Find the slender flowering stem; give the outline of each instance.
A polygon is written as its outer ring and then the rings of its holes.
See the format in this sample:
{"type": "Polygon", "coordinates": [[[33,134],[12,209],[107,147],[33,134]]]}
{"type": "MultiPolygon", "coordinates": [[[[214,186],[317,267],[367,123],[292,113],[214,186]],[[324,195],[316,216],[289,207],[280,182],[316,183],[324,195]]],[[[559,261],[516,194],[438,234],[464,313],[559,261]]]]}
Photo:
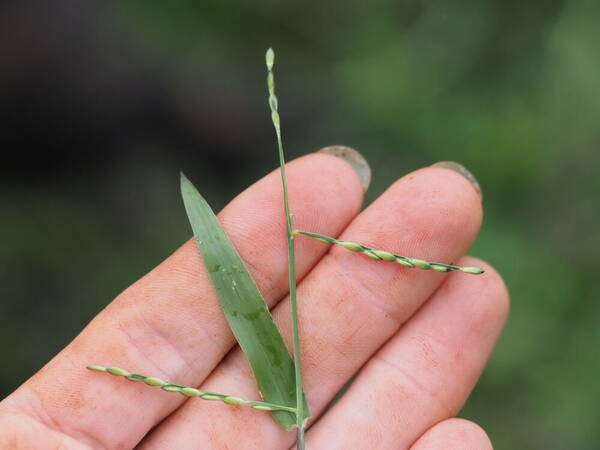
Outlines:
{"type": "Polygon", "coordinates": [[[442,263],[428,262],[420,259],[412,258],[394,254],[383,250],[374,249],[364,245],[337,239],[317,233],[298,230],[294,230],[293,233],[311,237],[325,243],[339,245],[351,251],[363,253],[373,259],[377,260],[395,262],[409,268],[419,268],[425,270],[431,269],[439,272],[458,271],[470,274],[480,274],[485,273],[483,269],[475,267],[461,267],[442,263]]]}
{"type": "Polygon", "coordinates": [[[247,400],[239,397],[204,391],[194,388],[173,383],[154,377],[149,377],[142,375],[129,372],[121,368],[115,367],[106,367],[95,365],[91,365],[86,367],[90,370],[107,373],[117,376],[121,376],[131,381],[140,381],[150,386],[156,386],[168,392],[178,392],[183,395],[189,397],[199,397],[205,400],[220,401],[230,405],[247,405],[256,410],[271,411],[285,411],[296,414],[296,409],[289,407],[266,402],[247,400]]]}
{"type": "Polygon", "coordinates": [[[289,288],[291,312],[296,389],[296,408],[297,430],[298,435],[297,442],[297,450],[304,450],[304,398],[302,382],[302,372],[300,354],[299,332],[296,290],[295,267],[294,236],[292,229],[292,215],[289,207],[284,155],[281,134],[280,119],[278,111],[278,102],[275,92],[275,87],[273,71],[274,59],[274,51],[270,47],[266,53],[266,64],[268,72],[267,81],[269,96],[268,102],[271,110],[272,121],[276,132],[283,190],[284,207],[285,211],[288,246],[289,284],[289,288]]]}

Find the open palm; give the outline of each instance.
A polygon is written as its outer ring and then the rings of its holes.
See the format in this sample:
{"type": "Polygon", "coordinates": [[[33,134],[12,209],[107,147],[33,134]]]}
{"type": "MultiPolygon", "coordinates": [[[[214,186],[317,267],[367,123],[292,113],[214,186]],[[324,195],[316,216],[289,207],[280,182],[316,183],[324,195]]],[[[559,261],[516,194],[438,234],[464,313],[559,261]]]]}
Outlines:
{"type": "MultiPolygon", "coordinates": [[[[299,311],[305,391],[313,414],[306,435],[307,449],[483,449],[492,447],[484,431],[469,421],[454,419],[478,379],[493,348],[508,314],[508,296],[501,278],[486,263],[462,256],[478,233],[482,218],[481,198],[465,177],[445,168],[431,167],[403,176],[362,213],[363,191],[360,180],[346,160],[317,152],[288,163],[288,183],[296,227],[419,258],[487,269],[481,276],[407,269],[397,264],[376,261],[303,237],[296,238],[299,311]],[[357,373],[353,383],[337,404],[327,409],[335,394],[357,373]]],[[[0,449],[125,449],[137,446],[144,449],[286,449],[294,446],[295,434],[282,430],[267,412],[186,397],[85,370],[87,364],[115,366],[182,384],[252,399],[261,399],[248,364],[232,336],[194,240],[190,240],[159,266],[121,294],[92,321],[75,340],[0,405],[0,449]]],[[[236,197],[218,216],[262,292],[287,343],[291,343],[287,275],[287,248],[279,173],[273,172],[236,197]]]]}

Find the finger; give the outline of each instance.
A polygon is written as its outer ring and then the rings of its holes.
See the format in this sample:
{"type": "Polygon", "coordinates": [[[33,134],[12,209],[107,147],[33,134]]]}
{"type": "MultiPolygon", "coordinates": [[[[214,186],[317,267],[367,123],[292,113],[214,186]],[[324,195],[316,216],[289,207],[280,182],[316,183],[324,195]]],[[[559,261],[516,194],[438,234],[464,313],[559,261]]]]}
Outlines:
{"type": "Polygon", "coordinates": [[[350,388],[341,399],[307,434],[308,448],[365,448],[369,446],[380,449],[408,448],[419,436],[436,423],[456,415],[469,395],[484,367],[505,322],[508,310],[508,294],[499,274],[479,260],[463,259],[459,264],[483,266],[487,271],[482,277],[469,277],[453,274],[423,307],[385,346],[370,359],[350,388]]]}
{"type": "MultiPolygon", "coordinates": [[[[113,365],[187,385],[198,385],[235,343],[194,241],[189,241],[163,263],[127,290],[94,319],[76,339],[37,374],[11,396],[2,406],[3,410],[22,411],[53,427],[59,427],[71,436],[110,448],[132,447],[153,426],[182,402],[183,397],[87,371],[84,366],[91,364],[113,365]]],[[[287,293],[287,246],[279,171],[274,171],[241,194],[218,215],[269,304],[273,305],[287,293]]],[[[288,173],[291,200],[297,212],[297,223],[304,227],[323,227],[337,235],[358,211],[362,200],[362,184],[349,163],[330,155],[312,154],[289,163],[288,173]],[[332,195],[339,199],[331,202],[332,195]]],[[[298,271],[300,278],[318,261],[325,251],[318,243],[306,241],[298,244],[298,271]]]]}
{"type": "MultiPolygon", "coordinates": [[[[317,416],[344,383],[411,315],[444,279],[444,274],[408,269],[394,263],[376,262],[362,255],[353,254],[341,248],[333,248],[300,285],[298,293],[305,390],[313,414],[317,416]]],[[[355,219],[343,234],[342,238],[399,253],[448,262],[458,259],[475,237],[481,222],[481,205],[476,191],[463,177],[447,169],[427,168],[403,177],[355,219]]],[[[229,430],[234,429],[245,436],[244,443],[237,443],[238,448],[257,446],[276,448],[292,443],[293,434],[283,432],[268,415],[199,402],[189,402],[165,421],[145,442],[155,448],[178,448],[189,441],[203,436],[211,444],[205,448],[222,448],[230,436],[229,430]]],[[[240,351],[234,351],[211,375],[202,388],[227,391],[252,398],[259,397],[246,361],[240,351]]],[[[290,339],[289,301],[278,304],[273,314],[288,343],[290,339]]]]}
{"type": "MultiPolygon", "coordinates": [[[[435,425],[424,433],[410,449],[413,450],[494,450],[487,433],[481,427],[474,423],[464,419],[453,418],[447,419],[435,425]]],[[[396,449],[401,449],[406,447],[396,447],[396,449]]]]}

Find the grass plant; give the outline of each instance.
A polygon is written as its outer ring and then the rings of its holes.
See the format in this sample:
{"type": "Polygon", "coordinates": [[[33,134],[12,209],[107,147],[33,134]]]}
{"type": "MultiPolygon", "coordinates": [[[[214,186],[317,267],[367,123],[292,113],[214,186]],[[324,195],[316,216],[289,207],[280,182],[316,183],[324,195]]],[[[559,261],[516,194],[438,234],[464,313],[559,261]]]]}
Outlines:
{"type": "Polygon", "coordinates": [[[356,243],[340,240],[314,232],[294,230],[289,200],[279,112],[273,71],[275,56],[271,48],[266,53],[268,100],[276,135],[283,193],[283,205],[285,212],[288,253],[289,292],[291,307],[293,346],[293,358],[288,351],[263,298],[240,256],[208,204],[189,180],[181,173],[181,191],[186,211],[201,253],[231,330],[249,362],[263,401],[248,400],[236,396],[210,392],[156,378],[129,372],[123,368],[92,365],[86,367],[91,370],[122,377],[134,382],[140,382],[189,397],[221,402],[231,405],[246,405],[254,409],[271,412],[280,425],[287,430],[297,429],[297,450],[304,450],[304,432],[310,413],[303,390],[296,288],[294,236],[302,235],[340,246],[354,252],[360,252],[375,260],[394,262],[408,268],[430,269],[438,272],[459,271],[470,274],[481,274],[484,270],[474,267],[462,267],[402,256],[356,243]]]}

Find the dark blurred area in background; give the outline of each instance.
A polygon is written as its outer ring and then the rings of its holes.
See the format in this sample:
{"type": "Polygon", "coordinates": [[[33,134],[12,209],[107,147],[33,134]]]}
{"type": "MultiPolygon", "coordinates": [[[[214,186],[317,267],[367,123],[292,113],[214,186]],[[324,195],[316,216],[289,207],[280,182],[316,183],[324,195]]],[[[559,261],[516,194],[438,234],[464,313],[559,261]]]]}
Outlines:
{"type": "Polygon", "coordinates": [[[122,290],[152,268],[191,235],[178,193],[178,170],[184,169],[217,211],[239,191],[277,165],[266,98],[264,52],[271,45],[277,50],[278,94],[289,158],[332,144],[345,144],[359,149],[371,163],[374,175],[368,202],[404,173],[441,160],[460,161],[476,175],[483,189],[487,221],[471,252],[493,263],[505,277],[512,294],[512,315],[489,367],[461,415],[478,421],[489,433],[497,449],[584,449],[600,447],[600,384],[598,279],[600,158],[600,2],[568,0],[471,0],[452,2],[418,0],[359,2],[179,2],[175,5],[157,1],[96,2],[23,0],[0,5],[0,137],[2,145],[0,231],[3,235],[0,253],[0,396],[6,396],[68,343],[94,315],[122,290]]]}

